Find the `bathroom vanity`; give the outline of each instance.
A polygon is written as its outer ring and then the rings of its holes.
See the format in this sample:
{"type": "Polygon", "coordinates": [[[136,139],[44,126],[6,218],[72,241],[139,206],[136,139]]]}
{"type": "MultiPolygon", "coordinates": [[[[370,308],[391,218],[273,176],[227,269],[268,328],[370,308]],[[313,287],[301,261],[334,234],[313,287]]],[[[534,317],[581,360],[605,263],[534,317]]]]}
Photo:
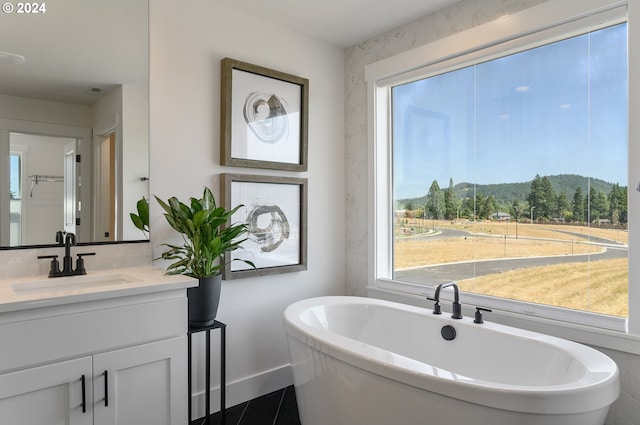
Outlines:
{"type": "Polygon", "coordinates": [[[181,424],[187,422],[187,307],[186,288],[197,285],[197,280],[180,275],[166,276],[162,270],[143,267],[99,272],[83,276],[49,279],[45,277],[6,280],[0,283],[0,423],[16,425],[62,424],[103,425],[181,424]]]}

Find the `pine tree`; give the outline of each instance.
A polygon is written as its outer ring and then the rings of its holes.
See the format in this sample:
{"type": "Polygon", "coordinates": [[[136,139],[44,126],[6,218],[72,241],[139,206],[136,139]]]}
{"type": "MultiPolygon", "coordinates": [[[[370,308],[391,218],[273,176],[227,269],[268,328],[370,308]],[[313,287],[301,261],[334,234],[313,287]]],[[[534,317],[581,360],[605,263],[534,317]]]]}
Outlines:
{"type": "Polygon", "coordinates": [[[445,219],[452,220],[456,218],[458,202],[455,195],[453,181],[451,177],[450,179],[448,188],[444,191],[444,197],[445,219]]]}
{"type": "Polygon", "coordinates": [[[581,222],[584,221],[584,200],[582,191],[581,187],[577,187],[574,194],[572,206],[573,220],[581,222]]]}
{"type": "Polygon", "coordinates": [[[557,197],[553,188],[549,180],[546,176],[542,178],[537,174],[531,184],[531,190],[527,197],[530,207],[535,207],[534,211],[535,217],[540,217],[551,218],[556,210],[557,208],[557,197]]]}
{"type": "Polygon", "coordinates": [[[436,180],[434,180],[431,185],[429,191],[427,195],[427,203],[426,208],[431,214],[433,219],[440,219],[444,217],[444,196],[436,180]]]}
{"type": "Polygon", "coordinates": [[[568,199],[566,193],[562,192],[561,193],[557,195],[556,206],[556,211],[554,215],[556,217],[564,217],[566,212],[570,211],[570,207],[568,199]]]}

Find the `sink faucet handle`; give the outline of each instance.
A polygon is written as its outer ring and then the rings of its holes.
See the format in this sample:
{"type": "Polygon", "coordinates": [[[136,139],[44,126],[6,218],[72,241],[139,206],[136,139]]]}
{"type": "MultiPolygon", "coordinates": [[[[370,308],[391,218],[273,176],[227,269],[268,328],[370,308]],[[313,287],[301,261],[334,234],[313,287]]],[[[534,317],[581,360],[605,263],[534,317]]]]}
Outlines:
{"type": "Polygon", "coordinates": [[[84,261],[83,257],[86,256],[91,256],[96,255],[94,251],[90,253],[78,253],[77,255],[78,257],[76,263],[76,274],[86,274],[86,270],[84,265],[84,261]]]}
{"type": "Polygon", "coordinates": [[[435,302],[433,310],[433,314],[440,315],[438,314],[442,314],[441,309],[441,307],[438,299],[430,297],[427,297],[427,300],[433,301],[435,302]]]}
{"type": "Polygon", "coordinates": [[[50,267],[49,276],[52,277],[60,273],[58,257],[58,255],[47,255],[43,256],[39,256],[36,258],[41,259],[52,259],[50,265],[50,267]]]}

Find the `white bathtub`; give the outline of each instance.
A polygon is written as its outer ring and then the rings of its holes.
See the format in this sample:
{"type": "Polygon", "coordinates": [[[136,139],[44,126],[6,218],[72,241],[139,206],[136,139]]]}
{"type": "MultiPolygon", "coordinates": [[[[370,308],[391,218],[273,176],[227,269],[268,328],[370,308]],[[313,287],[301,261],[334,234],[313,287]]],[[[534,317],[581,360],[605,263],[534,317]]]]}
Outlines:
{"type": "Polygon", "coordinates": [[[610,358],[591,348],[565,340],[492,323],[474,324],[473,318],[453,319],[447,314],[433,315],[430,310],[379,300],[355,297],[319,297],[298,302],[285,309],[284,323],[293,369],[295,388],[302,425],[383,425],[432,424],[467,425],[603,425],[610,405],[619,396],[619,379],[617,366],[610,358]],[[441,328],[451,324],[457,333],[455,339],[448,341],[441,336],[441,328]]]}

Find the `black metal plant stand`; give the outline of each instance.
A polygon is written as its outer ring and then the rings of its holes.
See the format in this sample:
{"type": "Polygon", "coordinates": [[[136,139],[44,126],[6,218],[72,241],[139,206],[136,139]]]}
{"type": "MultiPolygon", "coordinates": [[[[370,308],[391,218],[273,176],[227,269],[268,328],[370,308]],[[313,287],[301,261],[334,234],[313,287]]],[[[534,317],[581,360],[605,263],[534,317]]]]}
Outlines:
{"type": "Polygon", "coordinates": [[[191,423],[192,415],[191,397],[192,385],[192,334],[200,332],[206,332],[206,353],[205,368],[206,378],[205,391],[206,395],[205,414],[205,419],[204,424],[210,425],[210,387],[211,373],[210,369],[211,351],[211,331],[215,329],[220,329],[220,365],[221,369],[220,374],[220,424],[224,425],[226,409],[225,405],[226,389],[226,324],[215,320],[214,323],[207,326],[200,326],[190,325],[188,332],[188,384],[189,398],[188,405],[189,423],[191,423]]]}

